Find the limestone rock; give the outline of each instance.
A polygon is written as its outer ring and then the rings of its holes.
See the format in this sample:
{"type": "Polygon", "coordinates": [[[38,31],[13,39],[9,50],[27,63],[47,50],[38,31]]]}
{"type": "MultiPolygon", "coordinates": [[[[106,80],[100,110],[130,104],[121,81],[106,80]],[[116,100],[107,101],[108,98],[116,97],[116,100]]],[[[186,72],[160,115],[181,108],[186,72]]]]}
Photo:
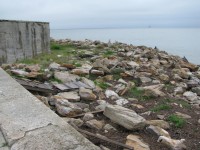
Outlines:
{"type": "Polygon", "coordinates": [[[134,150],[150,150],[149,145],[144,142],[143,141],[140,137],[136,135],[130,135],[132,134],[128,135],[126,139],[127,139],[126,144],[127,145],[134,148],[134,150]]]}
{"type": "Polygon", "coordinates": [[[81,80],[82,82],[89,86],[93,89],[96,87],[93,81],[88,79],[84,77],[82,77],[81,80]]]}
{"type": "Polygon", "coordinates": [[[41,68],[40,67],[37,63],[36,65],[30,65],[25,67],[25,70],[28,72],[39,72],[41,68]]]}
{"type": "Polygon", "coordinates": [[[22,70],[16,69],[15,70],[11,70],[11,73],[15,75],[21,76],[25,76],[29,74],[28,72],[22,70]]]}
{"type": "Polygon", "coordinates": [[[78,69],[74,69],[70,72],[76,75],[88,75],[89,74],[89,70],[88,69],[80,68],[76,68],[78,69]]]}
{"type": "Polygon", "coordinates": [[[109,131],[112,130],[116,131],[117,129],[112,126],[113,125],[107,124],[104,126],[104,129],[109,131]]]}
{"type": "Polygon", "coordinates": [[[156,84],[158,85],[153,85],[142,87],[139,88],[145,90],[150,90],[151,91],[153,95],[158,97],[159,96],[165,96],[165,93],[160,90],[164,87],[164,84],[156,84]]]}
{"type": "Polygon", "coordinates": [[[162,74],[159,76],[160,80],[165,81],[169,81],[169,76],[165,74],[162,74]]]}
{"type": "Polygon", "coordinates": [[[170,127],[169,123],[163,120],[148,120],[147,119],[146,124],[150,125],[157,126],[164,129],[169,129],[170,127]]]}
{"type": "Polygon", "coordinates": [[[139,67],[139,64],[133,61],[129,61],[131,62],[127,62],[127,66],[128,65],[132,68],[134,69],[135,68],[139,67]]]}
{"type": "Polygon", "coordinates": [[[115,101],[117,105],[122,106],[128,103],[129,103],[129,101],[123,98],[121,98],[115,101]]]}
{"type": "Polygon", "coordinates": [[[96,70],[92,69],[91,72],[91,74],[96,75],[103,76],[104,75],[104,71],[98,70],[96,70]]]}
{"type": "Polygon", "coordinates": [[[66,120],[68,123],[73,123],[71,124],[78,126],[76,127],[81,127],[84,123],[81,119],[69,118],[66,117],[62,119],[66,120]]]}
{"type": "Polygon", "coordinates": [[[80,97],[77,92],[71,91],[73,92],[66,92],[58,93],[58,95],[62,97],[64,99],[66,99],[70,101],[80,101],[80,97]]]}
{"type": "Polygon", "coordinates": [[[103,128],[104,124],[102,121],[99,121],[95,119],[91,119],[93,120],[90,120],[85,123],[86,125],[87,126],[93,129],[95,129],[99,130],[103,128]]]}
{"type": "Polygon", "coordinates": [[[105,94],[107,98],[115,97],[116,99],[119,98],[119,95],[113,91],[111,90],[107,90],[106,89],[105,94]]]}
{"type": "Polygon", "coordinates": [[[82,109],[76,105],[72,103],[71,104],[68,100],[62,99],[57,99],[56,104],[56,109],[58,113],[62,116],[72,116],[82,112],[82,109]]]}
{"type": "Polygon", "coordinates": [[[190,91],[186,91],[183,95],[184,96],[190,101],[194,101],[198,99],[197,94],[190,91]]]}
{"type": "Polygon", "coordinates": [[[192,88],[192,92],[196,93],[199,97],[200,95],[200,86],[192,88]]]}
{"type": "Polygon", "coordinates": [[[147,127],[146,130],[151,133],[159,137],[159,136],[163,136],[170,137],[169,133],[165,130],[157,126],[156,126],[151,125],[147,127]]]}
{"type": "Polygon", "coordinates": [[[55,72],[54,75],[55,78],[60,80],[64,83],[78,80],[80,79],[80,77],[76,75],[70,74],[69,72],[63,71],[65,72],[55,72]]]}
{"type": "Polygon", "coordinates": [[[148,83],[152,81],[152,79],[148,77],[140,77],[141,82],[145,84],[146,83],[148,83]]]}
{"type": "Polygon", "coordinates": [[[91,91],[93,90],[83,88],[82,86],[79,90],[79,94],[82,100],[96,100],[97,96],[91,91]]]}
{"type": "Polygon", "coordinates": [[[157,141],[158,142],[160,142],[167,146],[173,150],[186,150],[186,147],[184,143],[185,141],[185,139],[178,140],[172,139],[168,137],[162,136],[160,136],[157,141]]]}
{"type": "Polygon", "coordinates": [[[94,117],[95,116],[91,113],[86,113],[83,117],[83,121],[85,121],[85,122],[93,119],[94,117]]]}
{"type": "Polygon", "coordinates": [[[60,66],[60,64],[54,62],[50,64],[49,67],[50,70],[58,70],[60,66]]]}
{"type": "Polygon", "coordinates": [[[180,117],[185,119],[189,119],[192,118],[192,117],[186,114],[181,113],[179,112],[175,112],[176,115],[180,117]]]}
{"type": "Polygon", "coordinates": [[[145,126],[145,119],[139,115],[134,111],[117,105],[107,105],[104,112],[104,115],[109,118],[114,122],[126,128],[127,129],[132,130],[143,129],[145,126]]]}

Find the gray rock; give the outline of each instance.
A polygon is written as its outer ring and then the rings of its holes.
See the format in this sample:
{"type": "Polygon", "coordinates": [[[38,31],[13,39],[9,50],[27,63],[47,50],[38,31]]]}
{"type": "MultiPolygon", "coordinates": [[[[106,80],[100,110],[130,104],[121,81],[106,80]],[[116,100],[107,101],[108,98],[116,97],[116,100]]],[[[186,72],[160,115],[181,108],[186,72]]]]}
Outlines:
{"type": "Polygon", "coordinates": [[[57,99],[56,104],[56,109],[58,113],[62,116],[72,116],[82,112],[82,109],[76,105],[72,103],[71,104],[68,100],[62,99],[57,99]]]}
{"type": "Polygon", "coordinates": [[[94,117],[95,116],[91,113],[86,113],[83,117],[83,121],[85,121],[85,122],[93,119],[94,117]]]}
{"type": "Polygon", "coordinates": [[[165,74],[162,74],[159,76],[160,80],[165,81],[169,81],[169,76],[165,74]]]}
{"type": "Polygon", "coordinates": [[[66,92],[58,93],[58,96],[60,96],[64,99],[66,99],[70,101],[80,101],[80,97],[77,92],[73,91],[71,92],[66,92]]]}
{"type": "Polygon", "coordinates": [[[90,101],[96,100],[97,96],[91,91],[93,90],[83,88],[82,86],[79,90],[79,94],[82,100],[92,100],[90,101]]]}
{"type": "Polygon", "coordinates": [[[159,136],[163,136],[170,137],[169,133],[165,130],[157,126],[156,126],[151,125],[147,127],[146,130],[151,133],[159,137],[159,136]]]}
{"type": "Polygon", "coordinates": [[[190,101],[194,101],[198,100],[197,94],[190,91],[188,91],[184,93],[183,96],[184,96],[190,101]]]}
{"type": "Polygon", "coordinates": [[[70,74],[71,73],[64,71],[66,72],[56,72],[54,73],[54,77],[60,80],[64,83],[78,80],[80,79],[80,77],[76,75],[70,74]]]}
{"type": "Polygon", "coordinates": [[[107,124],[104,126],[104,130],[108,130],[108,131],[112,130],[116,131],[117,129],[112,126],[113,125],[107,124]]]}
{"type": "Polygon", "coordinates": [[[88,79],[84,77],[82,77],[81,80],[82,82],[89,86],[93,89],[96,87],[93,81],[88,79]]]}
{"type": "Polygon", "coordinates": [[[114,122],[126,128],[127,129],[132,130],[143,129],[145,126],[145,122],[146,120],[135,112],[135,111],[129,109],[116,105],[107,105],[104,112],[104,115],[109,118],[114,122]]]}
{"type": "Polygon", "coordinates": [[[189,119],[192,118],[192,117],[186,114],[181,113],[179,112],[175,112],[176,115],[180,117],[185,119],[189,119]]]}
{"type": "Polygon", "coordinates": [[[49,67],[50,70],[59,70],[60,64],[54,62],[50,64],[49,67]]]}
{"type": "Polygon", "coordinates": [[[119,95],[113,91],[111,90],[107,90],[106,89],[105,94],[107,98],[115,97],[116,99],[119,98],[119,95]]]}
{"type": "Polygon", "coordinates": [[[21,70],[11,70],[11,73],[16,75],[23,76],[27,76],[29,73],[25,71],[21,70]]]}
{"type": "Polygon", "coordinates": [[[169,123],[163,120],[148,120],[147,119],[146,124],[150,125],[157,126],[164,129],[169,129],[170,127],[169,123]]]}
{"type": "Polygon", "coordinates": [[[199,97],[200,95],[200,86],[192,88],[192,92],[196,93],[199,97]]]}
{"type": "Polygon", "coordinates": [[[115,102],[117,105],[122,106],[128,103],[129,103],[129,101],[123,98],[121,98],[115,101],[115,102]]]}
{"type": "Polygon", "coordinates": [[[108,104],[106,101],[102,100],[97,100],[97,102],[99,105],[95,107],[95,110],[103,110],[104,111],[107,104],[108,106],[108,104]]]}
{"type": "Polygon", "coordinates": [[[131,62],[127,62],[127,65],[131,66],[130,67],[134,69],[140,66],[139,65],[139,64],[133,61],[129,61],[131,62]]]}
{"type": "Polygon", "coordinates": [[[179,94],[183,94],[185,91],[183,87],[177,87],[174,89],[174,93],[175,95],[179,94]]]}
{"type": "Polygon", "coordinates": [[[64,120],[71,124],[72,122],[72,124],[78,126],[76,127],[81,127],[84,123],[81,119],[69,118],[66,117],[62,119],[64,119],[64,120]]]}
{"type": "Polygon", "coordinates": [[[93,120],[90,120],[85,123],[87,127],[88,126],[90,128],[99,130],[103,128],[104,124],[102,121],[99,121],[95,119],[91,119],[93,120]]]}
{"type": "Polygon", "coordinates": [[[152,79],[148,77],[140,77],[141,82],[145,84],[146,83],[148,83],[152,81],[152,79]]]}

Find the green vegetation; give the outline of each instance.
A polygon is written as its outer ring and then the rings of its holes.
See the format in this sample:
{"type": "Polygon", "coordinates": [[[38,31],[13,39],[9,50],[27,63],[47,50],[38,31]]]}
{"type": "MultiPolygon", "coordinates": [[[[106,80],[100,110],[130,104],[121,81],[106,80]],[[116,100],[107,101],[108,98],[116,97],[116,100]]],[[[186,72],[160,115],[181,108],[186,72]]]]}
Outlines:
{"type": "Polygon", "coordinates": [[[134,87],[132,88],[128,91],[126,96],[130,97],[134,97],[138,99],[139,100],[140,100],[144,101],[149,100],[153,98],[155,98],[153,94],[152,96],[152,93],[147,90],[142,90],[138,88],[134,87]]]}
{"type": "Polygon", "coordinates": [[[104,57],[108,57],[113,55],[114,53],[114,51],[110,50],[108,50],[104,52],[103,55],[104,57]]]}
{"type": "Polygon", "coordinates": [[[116,68],[111,71],[112,75],[113,73],[113,77],[116,81],[117,80],[121,78],[121,75],[120,74],[124,72],[124,70],[120,68],[116,68]]]}
{"type": "Polygon", "coordinates": [[[62,81],[54,77],[50,79],[50,81],[60,83],[62,83],[62,81]]]}
{"type": "Polygon", "coordinates": [[[186,123],[185,119],[182,118],[176,115],[173,114],[169,116],[167,120],[175,125],[175,127],[180,128],[182,128],[186,123]]]}
{"type": "Polygon", "coordinates": [[[31,59],[25,59],[21,61],[17,62],[19,63],[30,64],[40,64],[42,68],[44,68],[48,67],[50,63],[54,62],[62,64],[62,63],[66,63],[68,61],[72,60],[72,58],[76,53],[75,49],[76,50],[74,46],[70,44],[66,44],[60,45],[55,43],[51,43],[51,52],[49,53],[43,53],[36,56],[31,59]]]}
{"type": "Polygon", "coordinates": [[[166,104],[161,104],[159,105],[158,105],[151,109],[151,111],[156,112],[158,112],[164,110],[168,110],[172,108],[170,105],[166,104]]]}
{"type": "Polygon", "coordinates": [[[111,86],[109,85],[105,82],[94,81],[95,85],[96,85],[105,90],[106,89],[111,86]]]}
{"type": "Polygon", "coordinates": [[[164,101],[168,103],[176,103],[180,105],[184,108],[189,109],[191,109],[191,105],[187,102],[183,100],[179,99],[165,99],[164,101]]]}

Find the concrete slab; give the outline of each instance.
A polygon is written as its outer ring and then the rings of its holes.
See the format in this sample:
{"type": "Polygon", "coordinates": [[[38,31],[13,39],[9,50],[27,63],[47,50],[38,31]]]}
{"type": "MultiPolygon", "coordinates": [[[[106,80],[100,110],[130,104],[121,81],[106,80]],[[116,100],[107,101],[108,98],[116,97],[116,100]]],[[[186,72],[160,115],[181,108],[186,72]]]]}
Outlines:
{"type": "Polygon", "coordinates": [[[9,146],[13,149],[23,149],[23,144],[32,146],[31,150],[32,149],[40,149],[42,143],[43,149],[49,149],[49,142],[55,145],[62,145],[61,150],[63,146],[64,148],[70,145],[74,145],[71,149],[99,150],[99,148],[94,145],[86,139],[72,127],[63,120],[47,107],[39,100],[30,93],[19,84],[0,68],[0,92],[1,90],[0,97],[0,127],[3,134],[9,146]],[[34,144],[30,144],[31,140],[32,140],[37,142],[34,144]],[[30,140],[30,136],[33,136],[32,139],[30,140]],[[42,140],[39,143],[38,139],[42,140]],[[30,141],[28,143],[28,138],[30,141]],[[45,138],[41,138],[44,136],[45,138]]]}

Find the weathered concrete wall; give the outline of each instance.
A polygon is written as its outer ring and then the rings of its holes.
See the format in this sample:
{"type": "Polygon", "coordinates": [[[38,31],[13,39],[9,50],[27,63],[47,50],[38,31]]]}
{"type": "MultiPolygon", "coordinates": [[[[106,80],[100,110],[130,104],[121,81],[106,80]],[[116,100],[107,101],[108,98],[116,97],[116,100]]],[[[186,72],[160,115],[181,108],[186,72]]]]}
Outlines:
{"type": "Polygon", "coordinates": [[[5,63],[12,63],[18,60],[35,56],[40,53],[44,52],[48,52],[50,49],[50,36],[49,23],[43,22],[32,22],[18,21],[0,20],[0,64],[5,63]]]}

